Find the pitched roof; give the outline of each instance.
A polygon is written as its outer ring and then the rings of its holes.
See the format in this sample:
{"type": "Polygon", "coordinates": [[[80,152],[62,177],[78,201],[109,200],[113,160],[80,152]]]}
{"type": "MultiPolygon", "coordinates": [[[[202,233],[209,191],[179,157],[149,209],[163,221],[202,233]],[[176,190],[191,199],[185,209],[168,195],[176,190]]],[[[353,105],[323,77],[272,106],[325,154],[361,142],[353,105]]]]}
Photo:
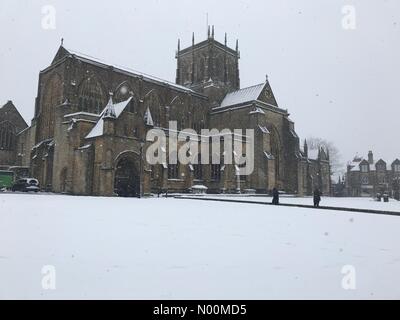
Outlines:
{"type": "MultiPolygon", "coordinates": [[[[108,103],[105,109],[104,109],[100,115],[98,122],[96,124],[90,132],[86,137],[87,139],[89,138],[93,138],[98,137],[103,135],[104,129],[104,119],[106,115],[106,111],[109,107],[108,103]]],[[[115,112],[115,117],[118,118],[122,113],[126,107],[130,102],[132,100],[132,96],[127,100],[116,104],[112,104],[115,112]]]]}
{"type": "Polygon", "coordinates": [[[399,159],[395,159],[392,163],[392,165],[396,164],[400,164],[400,160],[399,159]]]}
{"type": "Polygon", "coordinates": [[[266,84],[266,82],[253,86],[241,89],[227,94],[221,104],[218,108],[222,108],[239,104],[252,101],[257,100],[261,94],[266,84]]]}
{"type": "Polygon", "coordinates": [[[184,86],[178,85],[172,82],[150,75],[132,69],[124,66],[113,65],[101,59],[96,58],[77,51],[66,48],[61,46],[58,51],[52,63],[53,64],[66,56],[72,55],[80,61],[94,65],[106,67],[113,67],[114,71],[119,72],[125,74],[129,76],[138,77],[143,77],[144,80],[155,82],[161,85],[168,85],[173,88],[178,89],[185,92],[189,92],[197,95],[202,96],[202,95],[195,91],[184,86]]]}
{"type": "Polygon", "coordinates": [[[382,163],[387,165],[388,164],[392,165],[395,164],[400,163],[400,160],[397,159],[393,161],[387,161],[387,162],[381,158],[377,161],[372,162],[374,163],[370,163],[367,159],[362,157],[356,156],[353,161],[348,162],[347,166],[350,167],[350,171],[355,172],[360,170],[360,165],[362,164],[369,165],[369,170],[372,171],[376,171],[376,165],[382,163]]]}
{"type": "Polygon", "coordinates": [[[0,122],[8,120],[9,121],[17,128],[18,132],[18,133],[27,128],[29,126],[28,125],[25,120],[19,112],[17,108],[15,106],[12,101],[8,101],[7,103],[2,106],[0,106],[0,122]]]}

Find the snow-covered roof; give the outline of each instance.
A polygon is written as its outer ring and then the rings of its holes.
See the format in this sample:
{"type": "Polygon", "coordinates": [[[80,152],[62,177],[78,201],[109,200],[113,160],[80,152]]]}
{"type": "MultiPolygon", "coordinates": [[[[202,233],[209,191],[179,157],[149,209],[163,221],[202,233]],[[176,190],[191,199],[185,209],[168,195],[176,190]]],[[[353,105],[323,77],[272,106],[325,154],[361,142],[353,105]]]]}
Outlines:
{"type": "Polygon", "coordinates": [[[254,110],[249,113],[250,114],[265,114],[265,112],[261,109],[258,107],[257,106],[254,110]]]}
{"type": "MultiPolygon", "coordinates": [[[[368,162],[368,160],[364,158],[358,157],[355,158],[355,159],[347,164],[350,168],[351,173],[352,172],[355,172],[360,171],[360,164],[365,161],[368,162]]],[[[391,161],[387,162],[382,159],[377,159],[379,160],[372,162],[374,163],[369,163],[369,171],[376,171],[376,166],[378,162],[383,161],[387,164],[385,165],[390,165],[395,161],[389,162],[391,161]]]]}
{"type": "MultiPolygon", "coordinates": [[[[104,120],[105,112],[108,106],[109,105],[107,105],[100,115],[100,118],[89,134],[86,137],[87,139],[90,138],[98,137],[103,135],[104,129],[104,120]]],[[[120,118],[119,117],[130,102],[133,98],[131,97],[125,101],[115,104],[113,104],[114,109],[116,118],[120,118]]]]}
{"type": "Polygon", "coordinates": [[[148,126],[154,126],[154,124],[150,109],[149,107],[148,107],[145,113],[144,118],[145,124],[148,126]]]}
{"type": "Polygon", "coordinates": [[[251,101],[257,100],[258,98],[261,94],[266,84],[265,81],[264,83],[253,86],[246,88],[241,89],[227,94],[221,104],[219,108],[223,108],[229,106],[235,105],[251,101]]]}
{"type": "Polygon", "coordinates": [[[80,112],[82,111],[70,114],[64,115],[64,118],[73,117],[73,116],[77,116],[81,115],[86,116],[98,117],[99,115],[94,113],[84,112],[80,112]]]}
{"type": "Polygon", "coordinates": [[[113,65],[101,59],[85,54],[81,53],[77,51],[66,48],[63,48],[67,51],[77,59],[91,64],[98,64],[109,67],[112,66],[115,71],[125,73],[131,76],[136,76],[143,77],[143,79],[153,81],[162,84],[166,84],[174,88],[179,89],[186,92],[198,93],[188,88],[160,78],[141,72],[135,70],[128,67],[123,66],[113,65]]]}

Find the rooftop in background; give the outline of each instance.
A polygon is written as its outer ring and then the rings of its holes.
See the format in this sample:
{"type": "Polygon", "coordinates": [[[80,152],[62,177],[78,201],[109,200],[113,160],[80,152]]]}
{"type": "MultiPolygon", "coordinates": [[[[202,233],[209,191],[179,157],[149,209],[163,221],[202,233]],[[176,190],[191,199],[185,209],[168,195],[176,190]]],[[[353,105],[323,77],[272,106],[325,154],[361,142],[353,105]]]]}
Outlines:
{"type": "Polygon", "coordinates": [[[238,90],[227,94],[221,104],[218,108],[224,108],[224,107],[236,105],[251,101],[254,101],[258,99],[262,92],[262,91],[266,84],[266,82],[263,82],[263,83],[249,87],[238,90]]]}
{"type": "Polygon", "coordinates": [[[376,171],[376,166],[378,162],[383,161],[388,166],[390,166],[394,164],[400,163],[400,161],[398,158],[392,161],[385,161],[382,157],[377,160],[374,159],[373,154],[370,150],[369,154],[370,158],[368,157],[365,158],[356,154],[352,161],[347,162],[348,169],[352,172],[360,171],[360,164],[364,161],[368,162],[369,164],[369,170],[372,171],[376,171]]]}

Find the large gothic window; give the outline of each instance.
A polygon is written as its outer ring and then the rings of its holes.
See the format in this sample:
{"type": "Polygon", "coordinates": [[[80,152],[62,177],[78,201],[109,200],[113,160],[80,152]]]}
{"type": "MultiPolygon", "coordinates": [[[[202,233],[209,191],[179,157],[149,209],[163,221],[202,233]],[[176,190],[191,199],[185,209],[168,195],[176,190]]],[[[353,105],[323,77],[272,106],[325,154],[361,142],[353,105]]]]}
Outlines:
{"type": "Polygon", "coordinates": [[[204,59],[203,57],[199,59],[197,69],[197,78],[199,82],[202,82],[204,80],[205,76],[205,57],[204,59]]]}
{"type": "MultiPolygon", "coordinates": [[[[206,120],[204,114],[205,113],[195,112],[193,116],[192,127],[198,134],[201,134],[201,130],[204,129],[205,129],[206,120]]],[[[195,110],[201,110],[200,107],[198,108],[194,108],[195,110]]]]}
{"type": "Polygon", "coordinates": [[[221,164],[211,164],[211,179],[214,181],[220,181],[221,179],[221,164]]]}
{"type": "Polygon", "coordinates": [[[185,106],[184,100],[179,97],[175,97],[171,104],[170,112],[170,116],[169,117],[170,121],[176,121],[177,123],[177,127],[178,131],[187,128],[187,112],[185,106]]]}
{"type": "Polygon", "coordinates": [[[182,66],[183,72],[183,84],[187,84],[192,82],[192,77],[191,79],[192,72],[192,68],[191,63],[187,63],[182,66]]]}
{"type": "Polygon", "coordinates": [[[6,121],[0,124],[0,150],[6,150],[8,151],[15,150],[16,132],[15,128],[10,122],[6,121]]]}
{"type": "Polygon", "coordinates": [[[96,114],[100,114],[102,110],[106,104],[106,96],[104,92],[103,88],[100,82],[96,78],[92,77],[83,81],[79,89],[79,109],[83,112],[93,113],[96,114]]]}
{"type": "Polygon", "coordinates": [[[39,120],[38,137],[37,141],[42,141],[46,139],[54,137],[55,113],[55,108],[62,103],[63,93],[63,84],[61,78],[58,74],[54,74],[48,81],[45,85],[41,103],[41,107],[39,116],[39,120]]]}
{"type": "Polygon", "coordinates": [[[275,178],[276,182],[279,182],[281,177],[281,145],[279,135],[276,129],[275,128],[271,128],[270,130],[271,134],[271,154],[274,156],[275,160],[275,178]]]}
{"type": "Polygon", "coordinates": [[[169,164],[168,167],[168,179],[179,179],[179,164],[169,164]]]}
{"type": "Polygon", "coordinates": [[[224,63],[224,59],[222,55],[220,53],[215,59],[215,71],[216,76],[219,80],[223,80],[224,78],[225,67],[224,63]]]}

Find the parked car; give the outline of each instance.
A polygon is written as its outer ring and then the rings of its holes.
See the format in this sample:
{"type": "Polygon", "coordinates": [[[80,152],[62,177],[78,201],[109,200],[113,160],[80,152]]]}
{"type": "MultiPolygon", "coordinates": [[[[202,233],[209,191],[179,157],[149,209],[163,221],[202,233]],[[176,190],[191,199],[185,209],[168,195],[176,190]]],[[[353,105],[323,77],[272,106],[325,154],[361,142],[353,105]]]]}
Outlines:
{"type": "Polygon", "coordinates": [[[13,185],[11,189],[14,193],[16,191],[27,192],[39,192],[40,190],[39,183],[37,179],[31,178],[23,178],[25,179],[20,179],[16,181],[13,185]]]}

